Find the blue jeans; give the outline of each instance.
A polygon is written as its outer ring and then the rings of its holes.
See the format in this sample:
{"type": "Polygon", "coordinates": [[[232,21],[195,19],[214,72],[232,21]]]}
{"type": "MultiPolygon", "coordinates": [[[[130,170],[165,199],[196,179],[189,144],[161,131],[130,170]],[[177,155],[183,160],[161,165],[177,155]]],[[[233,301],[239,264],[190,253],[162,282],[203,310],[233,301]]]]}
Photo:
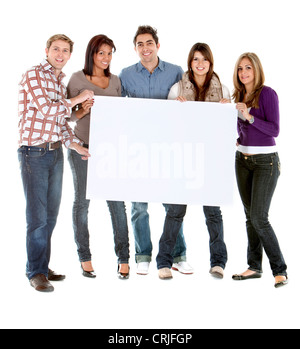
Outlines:
{"type": "Polygon", "coordinates": [[[224,269],[227,262],[227,249],[224,241],[223,222],[222,216],[221,212],[220,207],[214,206],[203,206],[203,210],[206,218],[206,223],[210,238],[209,242],[210,254],[210,261],[211,267],[220,266],[224,269]]]}
{"type": "Polygon", "coordinates": [[[169,205],[164,205],[166,209],[166,215],[164,225],[163,233],[161,236],[159,243],[159,251],[156,260],[158,269],[165,268],[163,267],[171,268],[173,263],[173,253],[174,249],[177,239],[179,233],[182,227],[183,219],[185,215],[187,206],[183,205],[167,204],[169,205]]]}
{"type": "MultiPolygon", "coordinates": [[[[160,239],[159,246],[159,252],[156,259],[158,269],[166,267],[170,269],[174,261],[173,255],[174,253],[174,247],[178,240],[178,235],[183,223],[183,219],[185,215],[187,207],[186,205],[165,205],[167,210],[163,233],[160,239]]],[[[211,267],[220,266],[224,269],[227,262],[227,250],[224,242],[223,225],[223,221],[220,208],[215,206],[203,206],[203,210],[206,218],[206,223],[210,238],[209,242],[210,250],[210,259],[211,267]]]]}
{"type": "Polygon", "coordinates": [[[287,275],[286,269],[287,269],[278,241],[271,225],[268,219],[268,214],[272,199],[280,173],[280,161],[277,153],[246,156],[240,152],[236,152],[236,175],[239,192],[243,203],[246,217],[246,226],[248,238],[248,252],[247,254],[249,269],[255,271],[262,272],[262,267],[263,247],[268,257],[273,275],[287,275]]]}
{"type": "MultiPolygon", "coordinates": [[[[77,250],[80,262],[91,261],[91,254],[89,242],[88,215],[90,200],[86,199],[87,169],[87,161],[81,159],[81,156],[76,151],[68,149],[68,158],[73,176],[74,187],[75,195],[73,207],[73,222],[74,236],[77,247],[77,250]]],[[[118,258],[118,263],[128,263],[130,255],[129,254],[129,245],[128,228],[126,210],[124,202],[118,201],[106,201],[110,212],[114,236],[114,240],[115,252],[118,258]]]]}
{"type": "MultiPolygon", "coordinates": [[[[148,203],[133,202],[132,205],[131,215],[131,219],[135,240],[136,262],[150,262],[152,255],[152,248],[151,235],[149,223],[148,203]]],[[[183,229],[181,226],[180,229],[173,252],[172,253],[175,262],[184,261],[186,260],[186,245],[183,233],[183,229]]],[[[168,205],[163,204],[167,212],[168,205]]]]}
{"type": "Polygon", "coordinates": [[[27,232],[26,238],[27,256],[26,275],[30,279],[37,274],[43,274],[48,276],[48,267],[50,259],[51,249],[51,237],[56,223],[60,205],[62,189],[63,167],[64,162],[63,157],[63,152],[61,147],[55,150],[50,151],[44,148],[23,146],[18,149],[18,157],[20,165],[21,174],[26,202],[26,210],[27,232]]]}

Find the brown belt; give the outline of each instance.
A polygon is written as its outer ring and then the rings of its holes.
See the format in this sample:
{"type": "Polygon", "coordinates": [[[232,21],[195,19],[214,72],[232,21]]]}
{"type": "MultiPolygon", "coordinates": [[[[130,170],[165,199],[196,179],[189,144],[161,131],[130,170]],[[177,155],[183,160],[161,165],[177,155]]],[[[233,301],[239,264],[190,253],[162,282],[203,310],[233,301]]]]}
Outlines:
{"type": "Polygon", "coordinates": [[[40,144],[35,147],[42,148],[46,149],[50,151],[57,149],[61,147],[62,143],[61,141],[56,141],[58,142],[48,142],[41,144],[40,144]]]}

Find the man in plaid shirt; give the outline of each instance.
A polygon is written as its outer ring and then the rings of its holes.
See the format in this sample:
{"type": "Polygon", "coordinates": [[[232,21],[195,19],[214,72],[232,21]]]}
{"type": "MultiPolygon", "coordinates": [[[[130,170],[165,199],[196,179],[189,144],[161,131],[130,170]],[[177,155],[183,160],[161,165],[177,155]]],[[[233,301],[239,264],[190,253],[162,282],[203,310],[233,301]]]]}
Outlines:
{"type": "Polygon", "coordinates": [[[76,138],[73,131],[65,119],[71,115],[72,107],[89,99],[93,99],[93,91],[86,90],[76,97],[70,99],[66,99],[66,88],[62,81],[65,75],[61,71],[70,58],[73,48],[73,43],[67,36],[58,34],[51,37],[47,43],[46,53],[47,59],[43,60],[41,64],[32,68],[25,73],[20,84],[19,97],[19,133],[20,133],[18,154],[26,202],[27,238],[27,257],[26,274],[32,287],[41,292],[50,292],[55,290],[49,281],[56,281],[63,280],[65,276],[54,273],[49,267],[51,244],[51,236],[56,223],[61,199],[63,170],[63,156],[62,143],[68,148],[76,150],[86,161],[90,155],[80,140],[76,138]]]}

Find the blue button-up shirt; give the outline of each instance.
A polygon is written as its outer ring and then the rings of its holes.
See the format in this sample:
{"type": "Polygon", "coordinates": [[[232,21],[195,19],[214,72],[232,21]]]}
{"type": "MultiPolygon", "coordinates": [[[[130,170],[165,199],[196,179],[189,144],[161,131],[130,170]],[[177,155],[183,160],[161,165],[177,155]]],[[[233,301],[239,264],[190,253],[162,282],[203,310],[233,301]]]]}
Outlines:
{"type": "Polygon", "coordinates": [[[122,70],[119,77],[122,85],[122,96],[140,98],[163,99],[167,99],[171,87],[180,80],[182,79],[183,72],[182,67],[159,60],[159,64],[158,65],[152,74],[139,62],[122,70]]]}

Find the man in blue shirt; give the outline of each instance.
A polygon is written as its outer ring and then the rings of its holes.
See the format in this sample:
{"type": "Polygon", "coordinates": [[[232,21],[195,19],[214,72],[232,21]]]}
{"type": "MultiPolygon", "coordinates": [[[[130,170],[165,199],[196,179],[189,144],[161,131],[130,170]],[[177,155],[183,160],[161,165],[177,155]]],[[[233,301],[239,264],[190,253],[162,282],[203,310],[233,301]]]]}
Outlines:
{"type": "MultiPolygon", "coordinates": [[[[170,88],[182,78],[183,72],[182,68],[176,65],[165,62],[159,59],[158,52],[160,46],[157,35],[157,31],[153,28],[149,26],[140,26],[137,31],[133,40],[136,51],[140,58],[139,62],[122,70],[120,76],[122,87],[122,96],[137,98],[167,99],[170,88]]],[[[160,240],[160,247],[157,259],[160,278],[172,278],[169,262],[170,258],[166,256],[171,254],[173,259],[173,269],[181,272],[187,274],[193,273],[193,270],[186,261],[186,246],[182,229],[182,222],[185,212],[186,207],[179,205],[164,205],[167,213],[164,227],[164,231],[160,240]],[[174,250],[169,251],[169,246],[168,239],[174,240],[177,236],[176,244],[174,250]]],[[[148,274],[149,264],[151,260],[152,252],[152,244],[150,234],[148,207],[148,203],[132,202],[132,214],[131,218],[135,240],[137,271],[138,274],[148,274]]]]}

